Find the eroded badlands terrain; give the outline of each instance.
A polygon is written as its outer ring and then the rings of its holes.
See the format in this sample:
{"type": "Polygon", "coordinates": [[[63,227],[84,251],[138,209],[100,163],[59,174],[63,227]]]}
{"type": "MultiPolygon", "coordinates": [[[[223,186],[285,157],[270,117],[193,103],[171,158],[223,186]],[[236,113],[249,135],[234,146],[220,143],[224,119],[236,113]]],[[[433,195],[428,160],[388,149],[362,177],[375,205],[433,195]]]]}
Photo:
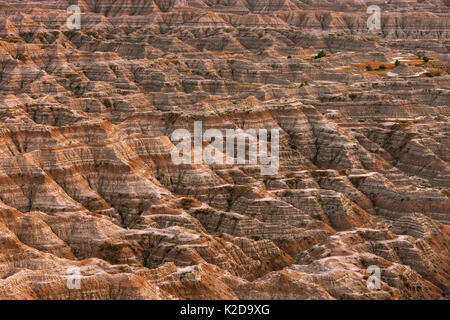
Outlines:
{"type": "Polygon", "coordinates": [[[240,0],[80,0],[81,30],[71,30],[66,26],[67,8],[76,1],[0,1],[0,299],[448,299],[450,288],[450,165],[450,110],[449,1],[437,0],[412,1],[240,0]],[[258,165],[173,164],[171,133],[180,128],[191,130],[195,121],[202,120],[204,129],[278,129],[280,133],[280,167],[277,175],[262,176],[258,165]],[[381,32],[368,32],[366,7],[371,4],[381,7],[381,32]],[[374,265],[381,269],[381,289],[369,290],[367,267],[374,265]],[[76,266],[82,274],[80,290],[67,287],[68,272],[76,266]],[[326,57],[313,58],[323,49],[326,57]]]}

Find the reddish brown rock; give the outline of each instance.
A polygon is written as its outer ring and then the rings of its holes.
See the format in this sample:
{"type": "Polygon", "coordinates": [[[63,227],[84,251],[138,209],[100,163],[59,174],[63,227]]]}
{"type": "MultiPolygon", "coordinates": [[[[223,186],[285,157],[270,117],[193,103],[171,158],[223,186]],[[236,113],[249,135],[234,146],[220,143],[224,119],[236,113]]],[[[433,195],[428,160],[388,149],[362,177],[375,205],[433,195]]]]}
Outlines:
{"type": "Polygon", "coordinates": [[[206,1],[202,0],[78,1],[82,12],[80,30],[69,30],[66,25],[68,1],[0,1],[0,299],[449,299],[450,152],[449,115],[448,3],[442,0],[379,3],[382,10],[381,31],[368,33],[366,6],[363,1],[268,1],[206,1]],[[279,170],[272,176],[261,175],[262,164],[176,164],[171,157],[175,129],[193,130],[195,121],[201,121],[204,129],[278,130],[280,138],[279,170]],[[366,286],[370,265],[381,269],[381,287],[375,291],[366,286]],[[80,289],[70,287],[74,269],[80,277],[80,289]],[[314,57],[324,49],[326,57],[314,57]]]}

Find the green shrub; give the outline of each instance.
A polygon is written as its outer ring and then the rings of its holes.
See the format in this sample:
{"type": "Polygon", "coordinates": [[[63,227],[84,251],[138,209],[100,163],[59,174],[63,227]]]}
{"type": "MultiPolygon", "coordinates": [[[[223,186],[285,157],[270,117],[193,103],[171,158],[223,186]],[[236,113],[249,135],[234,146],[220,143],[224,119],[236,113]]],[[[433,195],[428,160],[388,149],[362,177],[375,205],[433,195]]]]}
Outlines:
{"type": "Polygon", "coordinates": [[[367,71],[372,71],[373,70],[371,66],[369,65],[367,65],[366,68],[367,71]]]}
{"type": "Polygon", "coordinates": [[[423,57],[422,58],[425,63],[429,62],[429,57],[425,56],[423,57]]]}
{"type": "Polygon", "coordinates": [[[309,84],[309,82],[307,81],[303,82],[299,85],[299,88],[301,88],[305,86],[308,86],[309,84]]]}
{"type": "Polygon", "coordinates": [[[352,100],[356,99],[358,95],[356,93],[353,93],[349,94],[349,96],[351,99],[352,100]]]}
{"type": "Polygon", "coordinates": [[[441,76],[441,72],[437,72],[433,73],[431,72],[427,72],[426,71],[425,76],[430,77],[436,77],[441,76]]]}
{"type": "Polygon", "coordinates": [[[387,67],[383,64],[384,65],[380,65],[378,68],[378,70],[385,70],[386,68],[387,67]]]}
{"type": "Polygon", "coordinates": [[[319,59],[326,56],[326,52],[323,50],[322,50],[317,54],[318,55],[314,57],[315,59],[319,59]]]}
{"type": "Polygon", "coordinates": [[[400,65],[400,61],[398,59],[397,61],[396,59],[395,64],[396,67],[400,65]]]}

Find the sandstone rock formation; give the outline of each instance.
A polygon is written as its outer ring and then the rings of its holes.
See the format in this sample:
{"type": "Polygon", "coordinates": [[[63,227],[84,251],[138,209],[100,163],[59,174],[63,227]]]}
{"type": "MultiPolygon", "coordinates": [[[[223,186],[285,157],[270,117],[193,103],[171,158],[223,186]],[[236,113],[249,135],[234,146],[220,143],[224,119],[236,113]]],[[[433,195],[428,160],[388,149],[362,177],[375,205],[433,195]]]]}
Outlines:
{"type": "Polygon", "coordinates": [[[381,28],[377,33],[367,31],[366,1],[249,0],[245,1],[169,0],[114,1],[110,0],[43,0],[30,3],[9,0],[0,2],[0,299],[448,299],[450,292],[450,125],[449,2],[444,0],[372,1],[382,9],[381,28]],[[277,129],[280,133],[280,165],[277,175],[262,176],[259,164],[175,164],[170,154],[174,146],[171,135],[177,128],[192,131],[196,120],[206,129],[277,129]],[[81,10],[81,29],[67,28],[68,6],[78,3],[81,10]],[[367,287],[370,265],[381,269],[381,286],[377,291],[367,287]],[[80,274],[80,288],[68,287],[75,269],[80,274]],[[328,54],[322,58],[314,58],[321,49],[328,54]]]}

